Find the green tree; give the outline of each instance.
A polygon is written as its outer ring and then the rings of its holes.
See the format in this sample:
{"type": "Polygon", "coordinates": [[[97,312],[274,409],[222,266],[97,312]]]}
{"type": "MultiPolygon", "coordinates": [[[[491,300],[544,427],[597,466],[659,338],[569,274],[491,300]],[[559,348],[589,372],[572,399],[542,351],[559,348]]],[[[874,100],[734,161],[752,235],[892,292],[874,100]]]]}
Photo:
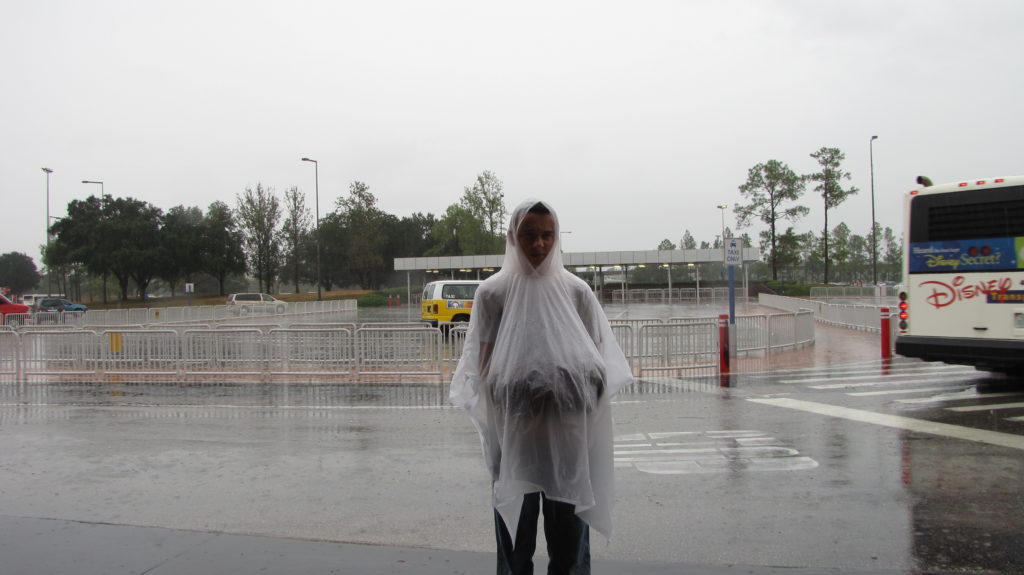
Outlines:
{"type": "Polygon", "coordinates": [[[181,280],[187,281],[193,279],[193,275],[201,271],[203,267],[201,254],[203,245],[202,228],[204,217],[201,209],[197,207],[185,207],[180,205],[171,208],[164,217],[161,235],[164,262],[159,275],[170,286],[172,296],[176,294],[176,287],[181,280]]]}
{"type": "Polygon", "coordinates": [[[503,233],[504,219],[507,214],[506,208],[504,203],[503,184],[492,172],[486,170],[477,176],[473,186],[465,188],[461,201],[461,205],[469,210],[473,215],[484,223],[485,228],[491,235],[501,239],[503,233]]]}
{"type": "Polygon", "coordinates": [[[92,275],[102,278],[103,298],[104,303],[108,302],[107,281],[112,269],[110,257],[113,246],[103,245],[107,238],[101,234],[101,223],[103,219],[103,208],[104,198],[90,196],[84,200],[74,200],[68,204],[67,215],[51,226],[51,233],[54,238],[44,256],[47,265],[53,267],[79,265],[92,275]]]}
{"type": "Polygon", "coordinates": [[[357,283],[364,289],[377,289],[385,268],[383,253],[387,242],[384,232],[385,213],[375,206],[377,201],[365,183],[356,180],[350,186],[348,197],[339,198],[337,205],[346,234],[345,258],[350,272],[357,283]]]}
{"type": "Polygon", "coordinates": [[[676,245],[666,238],[662,240],[659,244],[657,248],[660,251],[670,251],[676,249],[676,245]]]}
{"type": "Polygon", "coordinates": [[[822,252],[824,265],[823,280],[827,285],[829,278],[829,257],[828,214],[829,210],[838,206],[850,196],[857,193],[858,189],[852,186],[845,189],[841,186],[842,180],[852,180],[850,173],[842,170],[841,165],[846,156],[837,148],[823,147],[810,155],[819,163],[820,171],[810,174],[807,178],[817,183],[814,189],[822,196],[824,203],[823,245],[822,252]]]}
{"type": "Polygon", "coordinates": [[[149,284],[160,272],[162,266],[166,260],[161,242],[161,228],[163,224],[163,215],[162,210],[146,202],[130,198],[116,198],[105,207],[107,213],[105,222],[111,235],[110,242],[118,246],[114,254],[115,274],[118,275],[122,301],[128,299],[128,283],[116,270],[121,270],[134,282],[139,298],[145,300],[149,284]]]}
{"type": "Polygon", "coordinates": [[[323,290],[330,291],[334,285],[344,286],[350,283],[348,271],[345,264],[348,250],[348,236],[342,216],[336,212],[332,212],[322,217],[320,224],[321,254],[321,286],[323,290]]]}
{"type": "Polygon", "coordinates": [[[35,263],[28,255],[18,252],[10,252],[0,255],[0,286],[9,287],[14,294],[23,294],[33,289],[40,281],[42,276],[38,271],[35,263]]]}
{"type": "Polygon", "coordinates": [[[850,269],[849,262],[851,255],[850,247],[851,235],[850,229],[845,222],[842,222],[832,230],[831,237],[832,237],[830,257],[835,265],[835,277],[840,280],[845,279],[850,280],[850,269]]]}
{"type": "Polygon", "coordinates": [[[697,244],[695,240],[689,230],[685,230],[682,238],[680,244],[681,249],[685,249],[689,250],[696,249],[697,244]]]}
{"type": "Polygon", "coordinates": [[[392,242],[392,251],[395,257],[416,257],[425,255],[431,245],[431,236],[433,227],[437,222],[437,218],[431,213],[424,214],[417,212],[408,217],[404,217],[397,221],[394,231],[388,234],[392,242]]]}
{"type": "Polygon", "coordinates": [[[244,240],[242,232],[238,228],[233,212],[227,204],[217,201],[210,204],[201,225],[201,243],[200,261],[202,270],[217,280],[220,295],[225,295],[225,282],[230,275],[244,274],[247,269],[242,245],[244,240]]]}
{"type": "Polygon", "coordinates": [[[305,196],[293,185],[284,193],[284,208],[285,218],[281,234],[284,256],[284,271],[282,275],[283,279],[292,281],[294,285],[294,293],[300,293],[300,281],[304,275],[304,270],[315,268],[315,245],[316,238],[311,236],[310,229],[312,218],[309,210],[305,204],[305,196]],[[305,254],[309,251],[302,248],[313,241],[313,259],[307,259],[305,254]],[[314,265],[310,266],[307,262],[313,261],[314,265]]]}
{"type": "Polygon", "coordinates": [[[765,163],[758,164],[748,170],[748,181],[739,187],[740,194],[750,203],[736,205],[734,210],[739,228],[749,227],[755,218],[768,225],[766,241],[762,243],[762,251],[767,251],[773,280],[778,280],[779,256],[778,252],[777,229],[783,221],[796,222],[810,211],[805,205],[786,205],[799,200],[805,190],[805,179],[795,173],[784,163],[777,160],[770,160],[765,163]]]}
{"type": "Polygon", "coordinates": [[[106,276],[113,275],[117,281],[123,301],[128,299],[130,283],[133,279],[139,295],[144,299],[150,281],[157,275],[163,263],[160,233],[163,215],[161,210],[145,202],[131,198],[116,198],[106,195],[101,198],[91,196],[83,201],[75,200],[69,204],[67,217],[63,218],[52,227],[57,245],[53,253],[63,263],[80,263],[90,272],[104,279],[104,301],[106,301],[106,276]]]}
{"type": "Polygon", "coordinates": [[[863,236],[856,234],[851,234],[848,243],[848,256],[847,263],[849,271],[848,277],[848,281],[855,282],[860,284],[867,283],[870,278],[871,272],[871,254],[869,244],[869,240],[870,236],[863,236]]]}
{"type": "MultiPolygon", "coordinates": [[[[801,262],[801,245],[802,239],[800,235],[795,233],[793,227],[788,227],[785,232],[776,237],[776,252],[777,258],[776,262],[780,272],[784,275],[785,270],[790,269],[789,279],[795,279],[799,276],[795,273],[801,262]]],[[[761,232],[763,238],[768,232],[765,230],[761,232]]]]}
{"type": "Polygon", "coordinates": [[[901,278],[902,262],[904,253],[904,247],[901,238],[895,234],[891,228],[887,227],[883,231],[884,253],[883,261],[886,268],[886,279],[899,281],[901,278]]]}
{"type": "Polygon", "coordinates": [[[881,225],[874,221],[872,227],[872,231],[865,237],[868,244],[867,251],[868,249],[872,271],[871,275],[873,284],[878,282],[876,270],[879,263],[878,259],[881,253],[881,243],[883,240],[883,231],[881,225]]]}
{"type": "Polygon", "coordinates": [[[495,237],[488,232],[483,221],[478,218],[467,208],[459,204],[452,204],[447,208],[445,213],[434,226],[431,233],[432,246],[426,255],[436,256],[447,255],[453,256],[489,254],[496,251],[494,245],[495,237]]]}
{"type": "Polygon", "coordinates": [[[238,196],[236,211],[240,229],[243,233],[250,269],[255,275],[261,291],[270,292],[277,276],[280,263],[280,249],[278,239],[278,226],[281,216],[280,204],[272,188],[265,188],[258,182],[255,189],[247,187],[244,193],[238,196]]]}

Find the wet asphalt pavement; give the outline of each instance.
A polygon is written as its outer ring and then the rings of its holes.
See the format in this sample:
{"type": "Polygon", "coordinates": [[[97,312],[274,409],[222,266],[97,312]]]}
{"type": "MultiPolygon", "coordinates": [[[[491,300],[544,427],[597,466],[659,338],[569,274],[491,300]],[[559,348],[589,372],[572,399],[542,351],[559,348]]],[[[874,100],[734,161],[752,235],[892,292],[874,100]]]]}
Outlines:
{"type": "MultiPolygon", "coordinates": [[[[446,405],[444,384],[354,385],[271,384],[53,384],[0,384],[0,573],[491,573],[494,567],[489,485],[476,433],[463,413],[446,405]]],[[[816,347],[743,361],[725,388],[719,378],[648,379],[619,397],[615,406],[617,503],[613,541],[593,536],[595,573],[803,574],[808,573],[1024,573],[1024,485],[1024,407],[1018,385],[961,368],[901,360],[887,363],[875,358],[877,335],[819,327],[816,347]]]]}

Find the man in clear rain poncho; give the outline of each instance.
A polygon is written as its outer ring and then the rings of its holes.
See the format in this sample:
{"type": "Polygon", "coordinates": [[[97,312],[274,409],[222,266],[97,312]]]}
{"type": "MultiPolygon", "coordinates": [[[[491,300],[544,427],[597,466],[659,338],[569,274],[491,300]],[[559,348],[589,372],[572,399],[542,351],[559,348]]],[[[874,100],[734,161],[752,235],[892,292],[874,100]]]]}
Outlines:
{"type": "Polygon", "coordinates": [[[596,297],[586,283],[563,268],[558,221],[554,211],[545,203],[530,199],[514,209],[509,226],[504,260],[501,270],[478,287],[464,351],[451,385],[451,401],[466,408],[481,437],[485,460],[492,474],[499,574],[532,573],[538,518],[542,506],[551,573],[589,574],[590,570],[589,526],[610,538],[613,495],[613,437],[610,399],[634,378],[596,297]]]}

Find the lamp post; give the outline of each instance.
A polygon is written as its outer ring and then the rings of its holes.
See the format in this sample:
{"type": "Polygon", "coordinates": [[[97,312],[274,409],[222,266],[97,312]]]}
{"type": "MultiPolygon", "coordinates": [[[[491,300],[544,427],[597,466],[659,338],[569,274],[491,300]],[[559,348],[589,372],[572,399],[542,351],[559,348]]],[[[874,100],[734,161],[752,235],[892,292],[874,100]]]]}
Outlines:
{"type": "Polygon", "coordinates": [[[321,283],[320,235],[319,206],[318,183],[318,161],[306,157],[302,157],[301,161],[314,163],[315,172],[315,218],[316,222],[315,229],[316,261],[317,283],[317,300],[322,302],[321,283]]]}
{"type": "Polygon", "coordinates": [[[694,270],[696,279],[696,305],[699,306],[700,304],[700,296],[699,292],[700,288],[700,276],[699,265],[692,263],[688,263],[687,265],[690,269],[694,270]]]}
{"type": "MultiPolygon", "coordinates": [[[[53,170],[47,167],[41,167],[42,171],[46,173],[46,224],[45,228],[46,236],[46,250],[48,255],[50,245],[50,237],[49,228],[50,222],[49,199],[49,177],[53,170]]],[[[52,290],[52,277],[48,264],[47,266],[47,294],[51,296],[52,290]]]]}
{"type": "Polygon", "coordinates": [[[735,265],[726,265],[727,253],[724,218],[724,212],[729,207],[728,203],[715,206],[721,210],[723,264],[727,269],[729,301],[729,321],[730,327],[729,331],[730,355],[735,355],[735,341],[736,333],[733,327],[735,324],[735,289],[734,285],[735,269],[735,265]]]}
{"type": "Polygon", "coordinates": [[[870,176],[871,194],[872,226],[871,234],[872,248],[872,285],[877,286],[877,237],[876,226],[875,203],[873,165],[873,142],[879,137],[875,135],[870,138],[869,143],[870,176]]]}
{"type": "Polygon", "coordinates": [[[724,211],[730,206],[727,204],[723,204],[721,205],[717,205],[716,207],[721,210],[722,233],[721,240],[722,238],[723,256],[723,260],[724,262],[725,236],[724,211]]]}
{"type": "Polygon", "coordinates": [[[80,183],[87,184],[99,184],[101,187],[101,195],[105,195],[104,184],[102,181],[98,181],[82,180],[82,182],[80,183]]]}

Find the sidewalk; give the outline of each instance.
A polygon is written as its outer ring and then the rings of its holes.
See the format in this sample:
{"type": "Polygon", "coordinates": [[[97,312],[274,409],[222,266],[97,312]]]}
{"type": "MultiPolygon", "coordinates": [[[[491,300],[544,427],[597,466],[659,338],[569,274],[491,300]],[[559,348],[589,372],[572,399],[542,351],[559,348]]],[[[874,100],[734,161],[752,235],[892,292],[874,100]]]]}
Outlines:
{"type": "Polygon", "coordinates": [[[733,372],[738,373],[772,370],[803,369],[841,364],[882,361],[881,338],[880,334],[825,325],[818,322],[815,327],[815,344],[803,348],[755,357],[736,357],[733,372]]]}
{"type": "MultiPolygon", "coordinates": [[[[344,574],[361,575],[453,575],[494,573],[495,567],[494,554],[455,551],[366,545],[186,531],[167,529],[0,516],[0,572],[13,575],[249,575],[255,573],[298,575],[344,574]]],[[[758,566],[717,566],[605,561],[594,561],[593,572],[601,574],[675,575],[682,573],[692,575],[910,575],[904,571],[850,571],[758,566]]],[[[546,558],[538,557],[535,573],[546,572],[546,558]]]]}

